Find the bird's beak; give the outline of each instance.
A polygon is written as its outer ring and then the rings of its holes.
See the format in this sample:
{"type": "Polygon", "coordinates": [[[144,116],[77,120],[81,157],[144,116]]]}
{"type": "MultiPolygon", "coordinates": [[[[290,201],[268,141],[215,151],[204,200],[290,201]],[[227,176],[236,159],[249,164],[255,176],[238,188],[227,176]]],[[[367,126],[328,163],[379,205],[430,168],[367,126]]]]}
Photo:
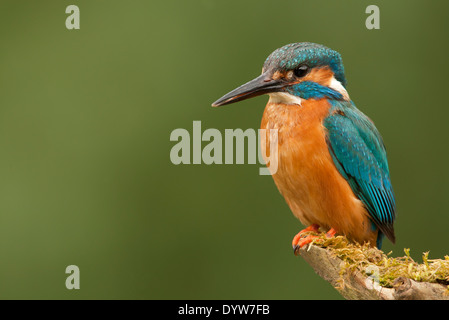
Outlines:
{"type": "Polygon", "coordinates": [[[235,89],[225,95],[216,101],[211,105],[214,107],[218,107],[224,105],[229,104],[272,92],[277,92],[281,91],[284,86],[283,82],[280,80],[272,80],[271,75],[266,72],[265,73],[235,89]]]}

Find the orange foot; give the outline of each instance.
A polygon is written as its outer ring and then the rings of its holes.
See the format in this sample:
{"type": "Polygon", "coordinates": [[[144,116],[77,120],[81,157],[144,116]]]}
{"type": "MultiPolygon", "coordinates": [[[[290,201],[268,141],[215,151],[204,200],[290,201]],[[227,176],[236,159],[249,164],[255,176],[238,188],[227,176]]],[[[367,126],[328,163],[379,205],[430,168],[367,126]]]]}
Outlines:
{"type": "MultiPolygon", "coordinates": [[[[293,249],[295,249],[298,245],[298,244],[302,239],[302,234],[306,232],[311,231],[317,232],[320,227],[320,226],[316,224],[312,224],[303,230],[299,231],[297,235],[293,238],[292,243],[293,249]]],[[[306,242],[303,246],[307,244],[306,242]]]]}
{"type": "MultiPolygon", "coordinates": [[[[297,254],[299,249],[312,242],[315,239],[319,237],[317,236],[311,235],[305,236],[307,237],[301,238],[302,234],[308,231],[312,231],[317,232],[319,228],[319,226],[315,224],[314,224],[301,231],[293,238],[292,244],[294,251],[295,254],[297,254]]],[[[334,235],[338,232],[334,229],[332,228],[326,233],[326,237],[330,238],[336,236],[334,235]]]]}

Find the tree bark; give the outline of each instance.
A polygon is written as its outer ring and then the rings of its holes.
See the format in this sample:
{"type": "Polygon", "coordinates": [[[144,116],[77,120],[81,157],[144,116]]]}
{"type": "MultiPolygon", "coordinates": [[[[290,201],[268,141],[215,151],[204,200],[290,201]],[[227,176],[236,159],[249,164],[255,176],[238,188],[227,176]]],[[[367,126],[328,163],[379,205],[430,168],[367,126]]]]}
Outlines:
{"type": "Polygon", "coordinates": [[[299,255],[314,269],[317,274],[332,285],[345,299],[352,300],[449,300],[449,298],[447,286],[438,283],[418,282],[406,277],[399,277],[394,281],[393,288],[381,287],[374,277],[368,276],[356,268],[348,268],[347,263],[334,255],[330,250],[310,244],[298,250],[299,255]]]}

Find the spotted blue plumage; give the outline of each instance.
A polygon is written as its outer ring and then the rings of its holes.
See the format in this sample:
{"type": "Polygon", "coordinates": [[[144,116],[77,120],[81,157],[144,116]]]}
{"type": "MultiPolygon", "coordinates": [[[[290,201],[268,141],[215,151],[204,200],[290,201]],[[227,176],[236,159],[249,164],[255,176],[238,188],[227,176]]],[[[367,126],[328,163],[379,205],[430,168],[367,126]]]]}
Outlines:
{"type": "Polygon", "coordinates": [[[390,177],[385,147],[380,134],[371,120],[358,110],[352,102],[346,101],[329,100],[332,106],[328,117],[324,119],[324,125],[327,130],[327,143],[334,162],[339,172],[348,182],[355,195],[363,202],[369,213],[374,227],[380,230],[376,246],[381,247],[383,234],[394,243],[395,239],[393,224],[395,217],[395,199],[390,177]]]}
{"type": "Polygon", "coordinates": [[[338,52],[331,49],[325,46],[318,44],[306,42],[294,43],[286,45],[276,50],[268,56],[264,64],[264,71],[273,68],[280,70],[291,70],[296,68],[301,64],[307,65],[311,68],[322,66],[329,66],[335,75],[335,78],[344,86],[346,86],[346,80],[344,74],[344,68],[341,56],[338,52]]]}

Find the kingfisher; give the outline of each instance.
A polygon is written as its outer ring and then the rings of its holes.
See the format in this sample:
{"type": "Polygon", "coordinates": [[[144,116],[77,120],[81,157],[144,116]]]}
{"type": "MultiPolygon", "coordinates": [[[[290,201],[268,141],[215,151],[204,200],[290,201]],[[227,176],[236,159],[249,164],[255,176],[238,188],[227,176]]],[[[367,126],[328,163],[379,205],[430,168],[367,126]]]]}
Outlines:
{"type": "Polygon", "coordinates": [[[323,45],[306,42],[287,44],[272,52],[265,61],[261,75],[231,91],[213,103],[213,107],[226,105],[268,93],[269,99],[262,116],[261,129],[278,131],[276,139],[267,133],[265,145],[260,146],[266,162],[270,143],[278,143],[278,169],[271,172],[274,182],[293,213],[306,228],[302,230],[293,238],[292,245],[295,253],[318,237],[312,231],[325,230],[327,236],[344,235],[351,241],[381,248],[384,235],[395,244],[394,224],[396,207],[384,142],[373,121],[358,109],[349,97],[342,59],[339,53],[323,45]]]}

